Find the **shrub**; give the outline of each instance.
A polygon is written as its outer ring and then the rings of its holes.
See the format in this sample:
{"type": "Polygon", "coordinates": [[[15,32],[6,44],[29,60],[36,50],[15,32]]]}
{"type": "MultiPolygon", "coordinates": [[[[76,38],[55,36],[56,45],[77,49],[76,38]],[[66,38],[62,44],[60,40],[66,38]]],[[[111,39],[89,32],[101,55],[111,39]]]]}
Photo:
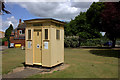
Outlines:
{"type": "Polygon", "coordinates": [[[98,39],[88,39],[85,41],[81,42],[81,46],[96,46],[101,45],[101,41],[98,37],[98,39]]]}
{"type": "MultiPolygon", "coordinates": [[[[109,41],[110,40],[106,40],[101,38],[91,39],[81,40],[80,42],[80,46],[79,45],[79,37],[77,36],[68,36],[70,37],[65,37],[64,42],[65,47],[77,48],[77,47],[84,46],[91,46],[102,47],[103,44],[107,42],[105,41],[109,41]]],[[[116,44],[120,45],[120,41],[117,41],[116,44]]]]}
{"type": "Polygon", "coordinates": [[[8,40],[5,38],[1,38],[0,41],[0,45],[4,45],[4,42],[8,40]]]}
{"type": "Polygon", "coordinates": [[[64,46],[66,47],[70,47],[71,42],[69,38],[65,38],[64,41],[64,46]]]}
{"type": "Polygon", "coordinates": [[[79,42],[77,37],[72,36],[70,37],[65,37],[64,42],[64,46],[66,47],[70,47],[74,48],[79,47],[79,42]]]}

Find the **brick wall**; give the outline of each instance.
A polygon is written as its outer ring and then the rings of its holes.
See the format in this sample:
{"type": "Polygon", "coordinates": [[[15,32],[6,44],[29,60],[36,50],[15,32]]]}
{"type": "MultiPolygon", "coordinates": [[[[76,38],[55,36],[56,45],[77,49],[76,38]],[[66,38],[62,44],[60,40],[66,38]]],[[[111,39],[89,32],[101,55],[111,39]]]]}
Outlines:
{"type": "Polygon", "coordinates": [[[18,44],[22,44],[20,45],[25,46],[25,40],[23,39],[16,39],[14,40],[10,40],[10,43],[18,44]]]}

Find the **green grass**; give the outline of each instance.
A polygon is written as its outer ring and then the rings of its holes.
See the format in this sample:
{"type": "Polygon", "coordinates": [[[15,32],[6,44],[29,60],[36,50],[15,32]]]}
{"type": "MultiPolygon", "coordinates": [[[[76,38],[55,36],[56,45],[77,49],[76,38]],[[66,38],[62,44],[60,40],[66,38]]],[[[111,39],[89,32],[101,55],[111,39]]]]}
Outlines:
{"type": "Polygon", "coordinates": [[[6,50],[1,53],[3,53],[2,56],[2,74],[6,74],[11,71],[13,71],[11,70],[17,67],[23,66],[23,64],[22,64],[24,61],[25,50],[21,50],[20,48],[9,48],[11,49],[6,49],[6,50]]]}
{"type": "MultiPolygon", "coordinates": [[[[90,50],[82,49],[65,49],[65,63],[70,64],[70,65],[71,66],[66,69],[62,71],[58,71],[54,73],[50,74],[40,74],[31,76],[30,78],[117,78],[118,76],[118,58],[110,57],[98,56],[90,53],[90,50]]],[[[116,52],[116,50],[113,50],[113,52],[116,52]]]]}
{"type": "MultiPolygon", "coordinates": [[[[64,70],[62,71],[56,71],[50,74],[39,74],[28,77],[31,78],[117,78],[118,76],[118,58],[115,56],[113,56],[103,55],[103,53],[107,54],[116,53],[114,54],[120,53],[120,51],[118,50],[114,50],[108,49],[107,51],[105,50],[85,49],[65,49],[65,62],[66,64],[70,64],[70,66],[64,70]],[[102,55],[97,55],[98,53],[102,53],[102,55]]],[[[3,54],[3,64],[2,62],[3,66],[2,66],[3,68],[3,74],[6,73],[7,73],[13,69],[14,68],[19,66],[23,66],[22,64],[24,61],[24,50],[18,49],[8,49],[3,52],[7,54],[3,54]]]]}

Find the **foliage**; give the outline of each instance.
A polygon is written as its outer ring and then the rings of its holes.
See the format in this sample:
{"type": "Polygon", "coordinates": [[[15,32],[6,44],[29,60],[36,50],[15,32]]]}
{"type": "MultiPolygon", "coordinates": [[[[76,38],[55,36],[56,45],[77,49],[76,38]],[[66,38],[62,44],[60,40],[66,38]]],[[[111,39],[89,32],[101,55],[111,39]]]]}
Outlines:
{"type": "Polygon", "coordinates": [[[65,37],[64,41],[64,45],[65,47],[69,47],[74,48],[79,47],[79,42],[78,37],[72,36],[70,37],[65,37]]]}
{"type": "Polygon", "coordinates": [[[112,40],[113,44],[112,47],[115,47],[116,39],[116,38],[120,37],[119,32],[120,34],[120,7],[119,9],[120,5],[120,2],[104,2],[106,3],[100,2],[96,2],[96,3],[94,2],[87,11],[86,15],[87,17],[87,21],[90,25],[91,28],[95,28],[96,30],[106,32],[107,37],[111,40],[112,40]]]}
{"type": "Polygon", "coordinates": [[[96,46],[103,45],[101,43],[101,39],[99,38],[97,39],[87,39],[86,41],[82,42],[81,41],[81,46],[96,46]]]}
{"type": "Polygon", "coordinates": [[[102,11],[104,10],[104,3],[102,2],[93,2],[89,9],[87,10],[86,15],[87,19],[87,23],[89,23],[91,28],[93,28],[99,31],[103,30],[102,29],[101,22],[101,16],[100,16],[102,11]]]}
{"type": "Polygon", "coordinates": [[[5,38],[7,38],[8,42],[8,48],[10,48],[10,36],[13,29],[13,27],[11,23],[9,27],[5,32],[5,38]]]}
{"type": "Polygon", "coordinates": [[[86,19],[86,12],[80,12],[80,14],[79,15],[75,17],[75,19],[70,21],[70,22],[65,25],[65,35],[68,36],[77,36],[79,37],[75,40],[77,41],[73,40],[74,38],[65,39],[65,47],[74,47],[72,48],[79,47],[81,43],[81,42],[87,39],[100,38],[101,36],[100,32],[95,30],[94,28],[93,30],[87,22],[86,19]]]}
{"type": "Polygon", "coordinates": [[[13,27],[11,23],[9,27],[5,32],[5,36],[8,40],[10,36],[13,29],[13,27]]]}
{"type": "Polygon", "coordinates": [[[4,45],[4,42],[7,41],[7,38],[1,38],[0,41],[0,45],[4,45]]]}
{"type": "Polygon", "coordinates": [[[106,33],[107,37],[111,40],[112,40],[113,43],[112,47],[115,47],[116,39],[116,38],[120,38],[119,32],[120,34],[120,2],[114,2],[116,3],[110,2],[108,3],[107,1],[105,4],[105,8],[102,12],[101,14],[102,22],[103,29],[106,33]]]}
{"type": "MultiPolygon", "coordinates": [[[[67,47],[76,48],[81,46],[97,46],[101,47],[102,45],[103,44],[107,42],[106,40],[100,38],[92,39],[81,40],[80,42],[80,46],[79,45],[79,37],[75,36],[71,36],[69,37],[65,37],[64,41],[64,45],[67,49],[67,47]]],[[[109,40],[108,39],[108,41],[109,41],[109,40]]]]}
{"type": "Polygon", "coordinates": [[[2,7],[0,11],[1,13],[2,11],[5,12],[7,14],[11,14],[8,10],[4,9],[7,8],[5,6],[5,2],[4,1],[0,1],[0,5],[3,5],[0,7],[2,7]]]}
{"type": "Polygon", "coordinates": [[[69,23],[65,25],[65,35],[68,36],[78,36],[82,39],[98,38],[101,37],[101,34],[97,31],[94,29],[90,28],[90,26],[91,25],[87,24],[86,19],[86,12],[80,12],[80,14],[79,15],[75,17],[75,19],[70,21],[69,23]]]}

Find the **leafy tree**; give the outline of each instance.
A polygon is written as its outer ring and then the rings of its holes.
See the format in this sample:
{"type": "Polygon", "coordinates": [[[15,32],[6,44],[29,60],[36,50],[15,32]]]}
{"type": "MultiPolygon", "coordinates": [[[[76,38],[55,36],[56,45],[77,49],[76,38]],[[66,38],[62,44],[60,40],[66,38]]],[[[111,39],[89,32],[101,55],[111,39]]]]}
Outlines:
{"type": "Polygon", "coordinates": [[[87,10],[86,15],[87,19],[87,23],[89,23],[91,28],[93,28],[99,31],[102,31],[101,20],[101,16],[100,16],[102,11],[104,10],[104,3],[102,2],[93,2],[89,9],[87,10]]]}
{"type": "Polygon", "coordinates": [[[5,32],[5,37],[8,39],[10,36],[13,29],[13,27],[11,23],[9,27],[5,32]]]}
{"type": "Polygon", "coordinates": [[[112,39],[113,44],[112,47],[115,47],[116,39],[116,38],[120,38],[120,34],[119,36],[120,30],[120,2],[106,2],[105,4],[105,8],[102,12],[101,15],[102,21],[103,31],[105,31],[107,36],[111,41],[112,39]]]}
{"type": "Polygon", "coordinates": [[[112,47],[115,47],[116,39],[116,38],[120,37],[119,35],[120,31],[120,2],[104,2],[106,3],[100,2],[93,2],[93,3],[87,11],[86,15],[87,17],[87,21],[90,25],[91,28],[95,28],[96,30],[106,32],[107,37],[111,40],[112,40],[113,44],[112,47]]]}
{"type": "MultiPolygon", "coordinates": [[[[83,40],[92,38],[96,38],[101,37],[101,34],[94,29],[91,28],[89,24],[87,24],[86,19],[86,12],[79,12],[81,13],[77,16],[76,16],[74,20],[71,20],[67,25],[66,23],[65,30],[65,35],[68,36],[79,36],[79,42],[80,42],[83,40]]],[[[79,44],[80,47],[80,43],[79,44]]]]}
{"type": "Polygon", "coordinates": [[[13,27],[11,23],[9,27],[5,32],[5,38],[7,38],[8,42],[8,48],[10,44],[10,39],[9,41],[11,33],[13,29],[13,27]]]}
{"type": "Polygon", "coordinates": [[[0,1],[0,13],[3,14],[1,12],[5,13],[4,12],[7,14],[11,14],[8,10],[4,9],[6,8],[5,5],[4,1],[0,1]]]}
{"type": "Polygon", "coordinates": [[[101,37],[101,36],[100,32],[96,31],[96,30],[91,28],[90,26],[91,25],[87,23],[86,14],[86,12],[81,12],[80,15],[79,15],[76,17],[75,18],[76,24],[77,28],[76,26],[77,30],[76,28],[77,32],[77,35],[84,39],[97,38],[101,37]]]}

